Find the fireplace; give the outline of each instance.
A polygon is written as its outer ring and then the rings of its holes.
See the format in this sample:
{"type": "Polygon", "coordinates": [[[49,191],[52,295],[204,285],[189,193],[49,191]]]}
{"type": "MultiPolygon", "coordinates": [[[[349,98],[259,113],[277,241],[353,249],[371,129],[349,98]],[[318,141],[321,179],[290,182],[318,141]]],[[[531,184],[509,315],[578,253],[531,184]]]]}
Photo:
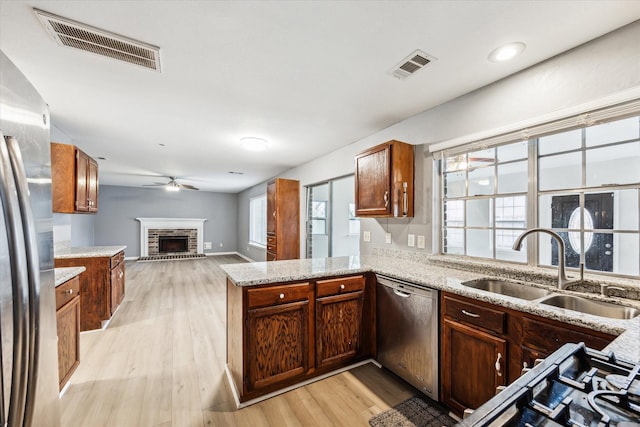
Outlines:
{"type": "Polygon", "coordinates": [[[159,236],[158,238],[159,254],[170,254],[189,253],[189,236],[159,236]]]}
{"type": "Polygon", "coordinates": [[[140,232],[140,257],[152,257],[169,253],[173,254],[177,253],[184,254],[204,254],[203,242],[204,238],[204,223],[207,219],[181,218],[136,218],[141,223],[140,232]],[[166,242],[161,244],[161,240],[166,242]]]}

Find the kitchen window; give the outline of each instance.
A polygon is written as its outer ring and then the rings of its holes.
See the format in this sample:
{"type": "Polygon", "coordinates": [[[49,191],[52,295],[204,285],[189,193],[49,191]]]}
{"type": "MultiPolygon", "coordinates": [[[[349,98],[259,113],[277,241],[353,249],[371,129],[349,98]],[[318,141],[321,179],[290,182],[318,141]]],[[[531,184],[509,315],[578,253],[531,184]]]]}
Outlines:
{"type": "Polygon", "coordinates": [[[267,206],[266,195],[255,197],[250,199],[250,215],[249,224],[250,228],[249,235],[249,243],[261,247],[266,247],[266,216],[267,206]]]}
{"type": "Polygon", "coordinates": [[[441,245],[443,253],[550,266],[557,265],[559,253],[555,241],[546,235],[538,234],[524,240],[532,249],[514,252],[511,247],[516,237],[528,228],[537,227],[551,228],[565,240],[567,268],[577,268],[583,262],[586,270],[637,277],[640,273],[640,117],[635,115],[588,126],[584,125],[514,142],[507,142],[491,147],[471,144],[475,148],[443,154],[441,158],[441,245]]]}

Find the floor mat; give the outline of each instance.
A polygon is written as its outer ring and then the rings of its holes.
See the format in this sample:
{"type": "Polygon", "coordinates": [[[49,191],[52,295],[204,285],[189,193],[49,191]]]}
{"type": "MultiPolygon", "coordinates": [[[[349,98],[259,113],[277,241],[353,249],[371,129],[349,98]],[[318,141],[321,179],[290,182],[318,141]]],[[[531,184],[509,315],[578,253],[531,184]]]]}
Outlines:
{"type": "Polygon", "coordinates": [[[448,411],[437,403],[429,399],[415,396],[373,417],[369,421],[370,427],[430,427],[453,426],[458,422],[448,415],[448,411]]]}

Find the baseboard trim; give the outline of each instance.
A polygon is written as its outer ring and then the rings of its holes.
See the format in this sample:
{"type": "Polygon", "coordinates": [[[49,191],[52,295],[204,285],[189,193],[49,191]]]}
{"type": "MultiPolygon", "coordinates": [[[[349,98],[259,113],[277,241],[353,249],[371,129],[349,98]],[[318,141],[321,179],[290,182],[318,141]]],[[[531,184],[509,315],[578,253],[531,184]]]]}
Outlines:
{"type": "Polygon", "coordinates": [[[284,388],[244,402],[240,402],[239,395],[234,381],[228,366],[228,364],[225,364],[225,370],[237,409],[241,409],[285,393],[307,385],[330,377],[366,364],[371,363],[379,367],[382,367],[378,362],[371,358],[370,358],[327,373],[318,376],[284,388]]]}

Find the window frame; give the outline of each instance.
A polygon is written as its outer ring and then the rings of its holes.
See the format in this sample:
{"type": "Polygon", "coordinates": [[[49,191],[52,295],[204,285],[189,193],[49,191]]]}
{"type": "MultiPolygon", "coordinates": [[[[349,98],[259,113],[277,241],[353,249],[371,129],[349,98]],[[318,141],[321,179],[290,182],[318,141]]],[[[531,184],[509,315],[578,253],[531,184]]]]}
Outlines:
{"type": "MultiPolygon", "coordinates": [[[[469,195],[469,172],[475,168],[468,165],[462,171],[464,175],[464,195],[447,198],[445,174],[449,172],[446,168],[448,158],[464,155],[489,148],[493,148],[496,155],[494,162],[494,186],[499,186],[497,147],[525,141],[525,138],[518,138],[508,141],[503,140],[490,146],[469,143],[452,150],[445,150],[434,153],[435,171],[434,177],[439,181],[437,187],[439,194],[435,194],[438,220],[433,223],[436,224],[437,248],[440,254],[449,255],[446,251],[446,233],[448,228],[461,229],[463,242],[462,252],[453,252],[452,255],[506,262],[537,267],[557,268],[554,266],[541,263],[538,241],[539,237],[527,239],[526,261],[522,262],[496,258],[497,236],[495,200],[503,196],[525,195],[526,201],[526,229],[537,227],[552,228],[539,224],[540,200],[544,195],[574,194],[578,195],[582,212],[584,212],[586,194],[601,192],[613,192],[621,190],[637,190],[640,207],[640,182],[621,184],[607,184],[587,186],[586,174],[589,167],[585,159],[589,150],[613,147],[640,139],[614,141],[601,145],[589,146],[586,142],[587,129],[594,125],[623,120],[632,117],[636,118],[640,128],[640,111],[633,114],[609,118],[597,123],[583,123],[579,126],[574,126],[530,137],[525,130],[521,133],[526,136],[527,150],[527,175],[528,183],[526,193],[501,193],[495,187],[492,194],[480,196],[469,195]],[[580,163],[581,183],[579,187],[540,190],[538,181],[540,176],[539,159],[549,157],[562,151],[538,155],[539,140],[546,136],[570,131],[580,129],[582,141],[580,149],[568,150],[572,152],[579,152],[582,159],[580,163]],[[490,227],[480,227],[491,230],[491,257],[469,255],[467,232],[467,201],[481,197],[490,198],[493,207],[490,227]],[[462,227],[447,227],[446,218],[445,203],[454,200],[464,200],[462,227]]],[[[606,232],[614,235],[635,235],[640,244],[640,218],[637,230],[612,228],[606,232]]],[[[640,274],[609,271],[594,270],[588,269],[589,273],[614,276],[638,278],[640,274]]],[[[586,230],[584,224],[584,220],[580,219],[580,241],[584,242],[585,234],[592,232],[597,234],[603,230],[586,230]]],[[[585,262],[584,244],[580,252],[580,261],[585,262]]]]}

